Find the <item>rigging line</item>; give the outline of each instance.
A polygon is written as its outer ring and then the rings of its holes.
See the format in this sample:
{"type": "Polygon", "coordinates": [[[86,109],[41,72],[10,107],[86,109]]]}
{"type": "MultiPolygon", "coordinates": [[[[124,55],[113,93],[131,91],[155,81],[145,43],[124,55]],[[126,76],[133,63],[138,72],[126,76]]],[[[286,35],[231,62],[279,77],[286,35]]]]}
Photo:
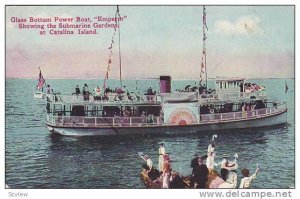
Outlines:
{"type": "Polygon", "coordinates": [[[113,51],[114,41],[118,24],[117,22],[118,6],[115,14],[115,25],[113,34],[111,40],[110,47],[108,48],[110,52],[109,55],[108,63],[105,76],[103,83],[103,88],[106,88],[106,80],[108,80],[108,74],[110,71],[110,67],[112,63],[111,58],[112,60],[113,51]]]}
{"type": "MultiPolygon", "coordinates": [[[[118,21],[118,25],[119,25],[118,29],[119,39],[119,59],[120,75],[120,85],[122,89],[122,67],[121,52],[121,41],[120,26],[120,22],[121,21],[115,20],[118,21]]],[[[117,13],[119,17],[121,17],[119,11],[119,6],[117,6],[117,11],[116,15],[117,13]]]]}
{"type": "Polygon", "coordinates": [[[206,28],[208,31],[208,28],[206,22],[206,9],[204,5],[203,7],[203,19],[204,17],[203,21],[204,20],[203,24],[204,38],[203,37],[204,41],[204,48],[205,64],[205,75],[206,83],[206,87],[208,86],[207,83],[207,69],[206,54],[206,38],[207,40],[206,31],[205,32],[206,28]]]}

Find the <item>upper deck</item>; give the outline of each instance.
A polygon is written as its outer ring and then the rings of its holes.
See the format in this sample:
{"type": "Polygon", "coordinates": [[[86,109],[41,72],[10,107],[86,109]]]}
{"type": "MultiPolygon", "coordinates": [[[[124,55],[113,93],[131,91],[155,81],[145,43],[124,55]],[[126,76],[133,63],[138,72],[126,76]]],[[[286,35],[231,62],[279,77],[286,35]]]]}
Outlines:
{"type": "Polygon", "coordinates": [[[87,97],[81,94],[77,95],[73,94],[66,94],[62,95],[57,93],[52,95],[48,95],[48,101],[53,103],[76,104],[109,104],[113,105],[122,104],[135,104],[156,105],[165,103],[188,102],[197,102],[197,101],[201,104],[210,104],[221,102],[232,102],[249,101],[254,99],[258,100],[259,99],[264,100],[268,99],[264,91],[257,90],[251,91],[246,90],[246,92],[238,92],[234,91],[230,92],[214,92],[209,94],[205,93],[200,94],[197,92],[185,92],[173,93],[149,95],[124,95],[119,97],[112,93],[102,97],[91,95],[87,97]]]}

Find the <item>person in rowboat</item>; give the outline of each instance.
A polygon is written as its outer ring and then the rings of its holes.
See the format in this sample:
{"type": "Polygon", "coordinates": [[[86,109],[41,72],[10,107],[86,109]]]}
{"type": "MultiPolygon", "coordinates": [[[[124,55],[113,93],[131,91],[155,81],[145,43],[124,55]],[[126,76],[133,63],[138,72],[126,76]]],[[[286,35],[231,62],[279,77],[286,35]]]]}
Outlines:
{"type": "Polygon", "coordinates": [[[258,164],[255,172],[255,173],[249,177],[249,170],[244,168],[242,171],[241,171],[244,177],[243,179],[242,177],[239,188],[250,188],[252,180],[256,178],[257,174],[260,169],[260,167],[258,164]]]}
{"type": "Polygon", "coordinates": [[[204,163],[204,161],[207,157],[207,155],[205,155],[200,158],[198,158],[198,166],[196,168],[194,176],[195,179],[194,188],[205,188],[206,183],[208,180],[208,172],[209,172],[207,167],[204,163]]]}
{"type": "Polygon", "coordinates": [[[152,161],[148,155],[144,155],[142,158],[146,161],[147,169],[147,173],[148,173],[152,170],[153,166],[153,162],[152,161]]]}
{"type": "Polygon", "coordinates": [[[171,170],[173,171],[171,171],[170,184],[170,188],[173,189],[181,189],[185,188],[186,185],[184,181],[183,180],[182,176],[176,171],[171,170]]]}
{"type": "Polygon", "coordinates": [[[207,156],[208,156],[206,162],[206,164],[208,168],[210,173],[214,170],[215,163],[214,159],[216,154],[215,151],[215,142],[214,138],[218,137],[216,136],[218,135],[213,135],[212,140],[210,142],[209,147],[208,145],[207,156]]]}
{"type": "Polygon", "coordinates": [[[192,169],[191,186],[192,185],[193,187],[195,180],[195,172],[197,167],[199,163],[198,164],[198,159],[200,158],[198,154],[196,153],[195,152],[194,157],[191,161],[190,166],[192,169]]]}
{"type": "Polygon", "coordinates": [[[168,154],[164,154],[166,155],[163,155],[164,160],[162,173],[163,171],[162,176],[162,188],[169,188],[170,180],[171,170],[170,159],[168,154]]]}
{"type": "Polygon", "coordinates": [[[163,157],[166,153],[164,145],[164,143],[161,143],[159,147],[159,151],[158,166],[158,170],[161,172],[163,169],[164,157],[163,157]]]}

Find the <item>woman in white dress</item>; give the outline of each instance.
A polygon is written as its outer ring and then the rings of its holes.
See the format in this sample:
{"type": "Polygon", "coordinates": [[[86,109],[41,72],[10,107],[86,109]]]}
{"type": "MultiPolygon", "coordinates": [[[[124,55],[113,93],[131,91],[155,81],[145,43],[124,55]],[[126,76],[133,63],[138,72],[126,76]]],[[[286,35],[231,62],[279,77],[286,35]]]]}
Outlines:
{"type": "Polygon", "coordinates": [[[159,147],[159,151],[158,164],[158,168],[160,172],[163,171],[164,157],[164,156],[166,153],[164,145],[164,143],[161,143],[159,147]]]}

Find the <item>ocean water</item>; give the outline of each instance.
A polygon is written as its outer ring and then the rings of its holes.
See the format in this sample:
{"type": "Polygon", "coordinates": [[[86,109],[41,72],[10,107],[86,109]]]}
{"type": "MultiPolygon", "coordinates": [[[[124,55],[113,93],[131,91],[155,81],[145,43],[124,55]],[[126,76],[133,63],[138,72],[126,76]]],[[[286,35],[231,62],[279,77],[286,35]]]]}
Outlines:
{"type": "MultiPolygon", "coordinates": [[[[76,138],[51,135],[45,125],[45,102],[32,98],[37,80],[27,79],[6,79],[5,109],[5,182],[12,188],[141,188],[145,188],[140,179],[139,174],[143,160],[139,158],[138,152],[143,152],[151,157],[156,166],[158,162],[158,143],[164,142],[166,150],[170,155],[173,168],[185,175],[191,174],[190,162],[195,152],[205,155],[210,138],[214,134],[218,135],[216,148],[217,154],[216,161],[221,161],[221,154],[226,153],[232,156],[236,151],[239,155],[238,176],[241,180],[241,169],[248,168],[253,174],[257,163],[261,164],[261,169],[256,180],[252,184],[252,188],[289,188],[295,186],[295,115],[294,102],[295,98],[294,79],[259,79],[249,81],[263,84],[270,99],[288,102],[288,124],[284,125],[265,128],[229,131],[206,132],[187,134],[174,134],[170,132],[160,135],[143,136],[135,135],[119,137],[115,136],[107,137],[86,137],[76,138]],[[258,138],[267,138],[266,143],[253,143],[252,141],[258,138]],[[285,80],[289,88],[288,93],[284,92],[285,80]]],[[[57,91],[73,93],[77,84],[81,89],[85,82],[92,88],[98,85],[102,86],[103,80],[71,80],[53,79],[46,81],[57,91]]],[[[133,91],[137,88],[142,94],[151,85],[154,91],[159,89],[158,80],[124,80],[123,84],[128,90],[133,91]]],[[[186,80],[172,82],[172,90],[183,89],[186,84],[194,85],[196,81],[186,80]]],[[[112,88],[119,86],[119,82],[115,80],[109,80],[108,84],[112,88]]],[[[211,79],[207,85],[213,87],[214,83],[211,79]]]]}

